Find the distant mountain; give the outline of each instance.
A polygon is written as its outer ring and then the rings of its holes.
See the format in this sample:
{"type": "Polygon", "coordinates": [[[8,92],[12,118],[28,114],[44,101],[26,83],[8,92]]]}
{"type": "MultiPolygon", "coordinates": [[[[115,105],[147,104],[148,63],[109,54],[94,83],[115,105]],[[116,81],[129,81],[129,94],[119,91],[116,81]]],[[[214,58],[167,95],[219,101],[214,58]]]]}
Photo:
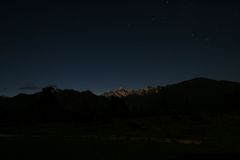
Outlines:
{"type": "Polygon", "coordinates": [[[164,86],[152,87],[148,87],[141,89],[136,90],[130,89],[120,88],[116,90],[103,93],[103,96],[107,97],[111,97],[113,96],[121,98],[125,98],[131,96],[144,96],[155,95],[161,93],[162,90],[164,90],[175,87],[189,90],[190,89],[193,91],[197,89],[197,90],[201,88],[202,89],[206,90],[207,89],[213,89],[211,90],[217,89],[220,87],[236,87],[240,85],[240,83],[227,81],[219,81],[206,78],[195,78],[193,79],[181,82],[176,84],[164,86]]]}
{"type": "Polygon", "coordinates": [[[34,94],[20,94],[14,97],[0,97],[0,122],[38,122],[63,121],[108,120],[115,117],[136,116],[153,116],[178,114],[179,115],[189,115],[206,113],[211,114],[216,114],[229,112],[240,113],[240,83],[225,81],[218,81],[205,78],[194,78],[196,79],[189,80],[175,84],[161,87],[148,87],[144,89],[134,90],[124,89],[122,88],[115,91],[107,92],[102,96],[98,96],[89,91],[80,92],[73,90],[61,90],[50,87],[43,88],[42,91],[34,94]]]}
{"type": "Polygon", "coordinates": [[[19,122],[23,121],[28,122],[37,122],[62,121],[72,121],[106,119],[123,114],[127,113],[127,108],[123,100],[114,97],[112,98],[107,98],[103,96],[97,96],[89,91],[80,92],[73,90],[59,90],[52,87],[42,88],[42,91],[31,95],[24,94],[20,94],[14,97],[10,98],[0,98],[0,120],[8,122],[10,121],[15,122],[19,122]]]}
{"type": "Polygon", "coordinates": [[[165,86],[160,89],[156,94],[142,95],[130,95],[123,98],[126,103],[131,110],[140,112],[144,114],[155,114],[174,113],[178,114],[182,113],[186,114],[204,112],[214,113],[215,112],[240,112],[240,83],[235,82],[223,81],[218,81],[205,78],[196,78],[194,79],[185,81],[177,84],[165,86]]]}
{"type": "Polygon", "coordinates": [[[143,96],[147,95],[151,95],[159,93],[161,91],[162,87],[158,86],[160,87],[153,88],[155,87],[149,87],[142,89],[135,90],[129,89],[120,88],[114,91],[107,92],[106,91],[103,95],[107,97],[109,97],[113,96],[121,98],[130,96],[135,95],[143,96]]]}

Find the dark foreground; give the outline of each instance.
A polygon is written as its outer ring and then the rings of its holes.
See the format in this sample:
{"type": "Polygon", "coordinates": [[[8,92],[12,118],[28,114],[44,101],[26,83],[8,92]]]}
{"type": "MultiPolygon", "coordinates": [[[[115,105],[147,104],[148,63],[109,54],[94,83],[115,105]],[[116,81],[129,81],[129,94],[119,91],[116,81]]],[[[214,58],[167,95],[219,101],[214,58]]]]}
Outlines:
{"type": "Polygon", "coordinates": [[[180,159],[189,160],[240,160],[240,141],[239,116],[229,115],[223,116],[207,116],[202,119],[191,119],[188,117],[156,117],[117,119],[107,123],[94,122],[84,123],[54,123],[38,124],[22,126],[16,126],[12,127],[8,124],[2,124],[0,128],[0,155],[2,159],[11,160],[25,159],[38,160],[63,160],[82,159],[127,160],[176,160],[180,159]]]}
{"type": "Polygon", "coordinates": [[[34,136],[21,136],[19,137],[2,137],[0,140],[0,152],[2,159],[13,160],[17,159],[46,160],[51,160],[55,159],[59,160],[86,159],[102,159],[125,160],[141,159],[152,160],[152,159],[167,160],[175,159],[176,160],[180,159],[191,160],[219,160],[217,159],[223,160],[240,159],[240,154],[238,154],[237,148],[234,149],[229,146],[222,147],[211,144],[192,145],[168,143],[162,143],[150,141],[142,141],[120,140],[105,140],[90,138],[82,139],[84,138],[53,136],[40,136],[42,137],[34,136]]]}

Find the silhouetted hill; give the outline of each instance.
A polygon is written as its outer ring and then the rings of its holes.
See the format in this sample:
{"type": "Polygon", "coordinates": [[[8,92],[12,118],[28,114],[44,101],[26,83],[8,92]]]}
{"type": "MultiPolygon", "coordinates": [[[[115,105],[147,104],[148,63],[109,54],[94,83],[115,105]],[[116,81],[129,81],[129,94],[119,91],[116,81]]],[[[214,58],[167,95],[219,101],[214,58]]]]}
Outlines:
{"type": "Polygon", "coordinates": [[[185,81],[177,84],[154,88],[150,87],[138,90],[127,90],[123,89],[106,93],[102,96],[98,96],[89,91],[80,92],[73,90],[61,90],[50,87],[43,88],[42,91],[34,94],[20,94],[12,98],[6,97],[0,97],[0,120],[3,122],[34,122],[65,121],[108,120],[114,117],[123,117],[131,115],[138,116],[146,115],[149,116],[176,114],[181,115],[191,115],[205,113],[222,113],[231,112],[240,113],[240,84],[235,82],[219,81],[203,78],[196,78],[191,80],[185,81]]]}
{"type": "Polygon", "coordinates": [[[187,114],[199,112],[236,112],[240,111],[240,83],[224,81],[219,81],[203,78],[196,78],[191,80],[186,81],[176,84],[162,87],[160,91],[155,94],[140,96],[142,95],[131,95],[124,98],[125,102],[129,106],[131,110],[149,114],[175,113],[179,114],[183,113],[187,114]]]}
{"type": "Polygon", "coordinates": [[[51,87],[43,88],[42,92],[31,95],[24,94],[20,94],[14,97],[10,98],[1,98],[0,101],[1,113],[0,113],[2,121],[11,122],[38,122],[61,121],[71,121],[94,120],[101,120],[111,118],[111,117],[121,115],[120,113],[127,112],[127,108],[124,103],[123,100],[114,98],[107,98],[103,96],[97,96],[89,91],[80,92],[72,90],[58,90],[51,87]],[[120,105],[116,105],[119,103],[120,105]]]}

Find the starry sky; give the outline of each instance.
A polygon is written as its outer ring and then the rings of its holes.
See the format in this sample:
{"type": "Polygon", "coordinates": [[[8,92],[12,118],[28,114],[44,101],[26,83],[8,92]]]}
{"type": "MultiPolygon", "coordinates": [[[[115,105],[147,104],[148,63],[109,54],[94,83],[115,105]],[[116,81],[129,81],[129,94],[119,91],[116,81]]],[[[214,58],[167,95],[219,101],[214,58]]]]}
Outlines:
{"type": "Polygon", "coordinates": [[[240,81],[240,1],[236,0],[157,0],[133,1],[115,0],[107,1],[91,0],[85,1],[75,0],[37,0],[31,1],[19,0],[0,1],[0,95],[15,95],[21,92],[34,92],[44,86],[53,85],[59,88],[70,88],[78,90],[90,90],[97,94],[120,87],[133,88],[171,84],[196,77],[204,77],[235,81],[240,81]]]}

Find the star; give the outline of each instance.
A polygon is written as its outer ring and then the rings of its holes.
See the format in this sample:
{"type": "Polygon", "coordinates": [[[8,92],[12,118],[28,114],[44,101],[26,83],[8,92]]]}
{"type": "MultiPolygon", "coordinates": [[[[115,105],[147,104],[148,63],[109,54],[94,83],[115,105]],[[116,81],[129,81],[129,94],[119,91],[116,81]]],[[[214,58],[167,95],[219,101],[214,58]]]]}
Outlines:
{"type": "Polygon", "coordinates": [[[208,37],[207,36],[204,40],[206,44],[207,42],[207,45],[210,41],[210,38],[208,37]]]}
{"type": "Polygon", "coordinates": [[[156,19],[153,15],[151,19],[153,23],[154,21],[155,23],[156,19]]]}
{"type": "Polygon", "coordinates": [[[169,0],[162,0],[163,6],[167,6],[169,4],[169,0]]]}

